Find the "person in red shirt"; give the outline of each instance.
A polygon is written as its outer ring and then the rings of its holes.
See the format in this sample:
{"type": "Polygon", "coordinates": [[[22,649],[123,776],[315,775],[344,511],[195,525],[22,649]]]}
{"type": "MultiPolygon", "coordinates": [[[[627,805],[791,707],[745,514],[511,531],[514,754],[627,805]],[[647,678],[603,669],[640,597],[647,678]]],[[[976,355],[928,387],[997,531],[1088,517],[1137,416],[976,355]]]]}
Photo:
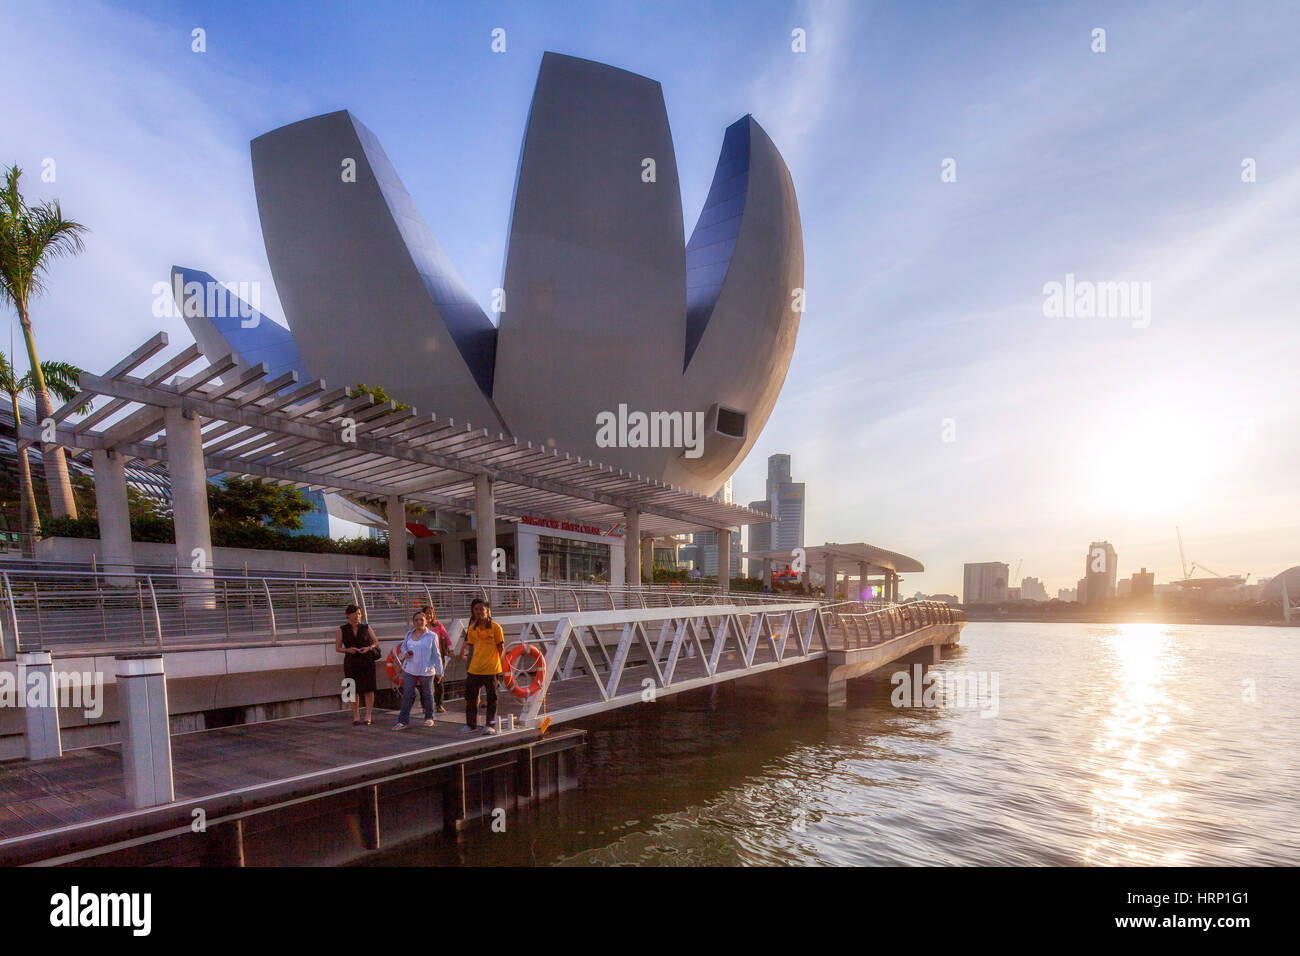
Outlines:
{"type": "Polygon", "coordinates": [[[440,655],[444,663],[444,673],[436,677],[434,683],[434,690],[435,708],[438,713],[445,713],[444,698],[445,692],[446,668],[450,663],[452,652],[452,646],[448,633],[445,628],[437,619],[435,610],[432,605],[425,605],[422,610],[426,616],[429,628],[434,631],[437,636],[437,644],[440,655]]]}

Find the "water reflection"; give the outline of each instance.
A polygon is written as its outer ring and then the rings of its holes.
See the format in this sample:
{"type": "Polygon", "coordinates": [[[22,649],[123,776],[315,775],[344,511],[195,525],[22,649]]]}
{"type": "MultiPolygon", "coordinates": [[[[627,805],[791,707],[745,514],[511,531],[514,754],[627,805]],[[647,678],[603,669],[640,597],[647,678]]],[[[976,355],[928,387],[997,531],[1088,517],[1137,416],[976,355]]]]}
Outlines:
{"type": "Polygon", "coordinates": [[[1001,675],[1001,705],[995,718],[970,708],[892,706],[890,680],[852,686],[847,708],[795,707],[722,684],[714,693],[696,691],[589,722],[580,789],[511,816],[506,837],[479,826],[413,847],[393,847],[370,862],[410,865],[475,864],[974,864],[978,865],[1293,864],[1300,854],[1294,795],[1300,791],[1300,668],[1291,629],[1132,625],[972,623],[958,649],[935,669],[1001,675]],[[1261,691],[1243,698],[1242,677],[1259,678],[1261,691]]]}
{"type": "Polygon", "coordinates": [[[1109,712],[1100,720],[1094,745],[1101,783],[1092,790],[1092,837],[1084,853],[1086,862],[1100,865],[1173,864],[1183,862],[1184,853],[1161,850],[1158,835],[1163,819],[1175,808],[1180,796],[1171,785],[1168,771],[1186,757],[1166,736],[1173,713],[1186,708],[1178,699],[1175,679],[1182,663],[1176,637],[1165,624],[1133,623],[1108,628],[1099,642],[1104,666],[1103,686],[1110,686],[1109,712]]]}

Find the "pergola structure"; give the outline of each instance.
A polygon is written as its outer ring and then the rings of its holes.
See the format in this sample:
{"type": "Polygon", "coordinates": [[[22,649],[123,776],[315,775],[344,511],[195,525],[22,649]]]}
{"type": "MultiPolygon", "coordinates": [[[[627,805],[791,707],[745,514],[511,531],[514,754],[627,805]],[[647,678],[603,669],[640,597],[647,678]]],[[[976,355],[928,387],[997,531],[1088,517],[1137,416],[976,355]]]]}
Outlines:
{"type": "MultiPolygon", "coordinates": [[[[773,520],[771,516],[564,453],[554,448],[359,395],[315,381],[300,384],[292,371],[269,380],[266,365],[241,366],[233,354],[208,361],[197,344],[153,363],[169,342],[161,331],[102,375],[82,373],[79,394],[53,414],[56,445],[91,452],[105,566],[120,573],[133,569],[124,466],[128,460],[165,464],[170,476],[179,567],[191,569],[190,590],[211,590],[212,550],[206,492],[209,474],[228,474],[377,500],[386,504],[391,568],[405,570],[405,506],[413,503],[475,515],[480,556],[495,548],[495,517],[534,515],[596,524],[625,523],[625,563],[630,585],[641,580],[641,537],[702,530],[718,531],[721,567],[729,566],[730,528],[773,520]],[[93,399],[98,408],[74,422],[74,412],[93,399]]],[[[21,439],[40,443],[49,423],[23,426],[21,439]]],[[[479,561],[480,580],[495,580],[490,561],[479,561]]]]}
{"type": "Polygon", "coordinates": [[[871,574],[883,577],[884,599],[898,601],[899,573],[919,573],[924,571],[924,565],[914,558],[861,542],[848,544],[830,543],[798,549],[792,549],[745,552],[740,557],[753,560],[763,560],[763,582],[769,581],[773,561],[793,563],[796,550],[802,550],[804,562],[803,581],[808,582],[808,569],[822,563],[827,584],[826,592],[829,599],[834,595],[839,565],[856,566],[861,589],[865,589],[871,574]]]}

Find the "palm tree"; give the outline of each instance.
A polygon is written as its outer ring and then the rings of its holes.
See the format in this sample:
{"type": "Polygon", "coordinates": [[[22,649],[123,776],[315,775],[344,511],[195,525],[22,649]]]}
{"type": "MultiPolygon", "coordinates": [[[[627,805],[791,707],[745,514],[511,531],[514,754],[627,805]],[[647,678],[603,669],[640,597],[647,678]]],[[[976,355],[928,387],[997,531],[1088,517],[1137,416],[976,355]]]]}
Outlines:
{"type": "MultiPolygon", "coordinates": [[[[29,207],[19,192],[20,169],[15,164],[6,171],[4,185],[0,192],[0,300],[11,304],[18,313],[33,376],[32,391],[39,419],[43,420],[53,415],[48,386],[37,354],[29,310],[30,299],[43,291],[45,274],[52,260],[65,255],[74,255],[83,250],[82,234],[88,230],[82,224],[64,218],[57,200],[48,200],[29,207]]],[[[77,512],[63,448],[56,446],[42,451],[52,514],[76,518],[77,512]]]]}
{"type": "MultiPolygon", "coordinates": [[[[0,351],[0,386],[10,397],[15,430],[21,497],[21,527],[26,536],[24,546],[29,553],[34,553],[34,543],[41,530],[38,510],[36,505],[27,451],[21,437],[21,418],[18,400],[21,395],[35,395],[37,378],[31,371],[19,378],[7,355],[0,351]]],[[[82,370],[68,363],[55,361],[45,361],[40,367],[39,378],[50,392],[62,402],[71,401],[78,393],[78,379],[82,370]]],[[[77,411],[82,414],[90,408],[88,403],[77,411]]]]}

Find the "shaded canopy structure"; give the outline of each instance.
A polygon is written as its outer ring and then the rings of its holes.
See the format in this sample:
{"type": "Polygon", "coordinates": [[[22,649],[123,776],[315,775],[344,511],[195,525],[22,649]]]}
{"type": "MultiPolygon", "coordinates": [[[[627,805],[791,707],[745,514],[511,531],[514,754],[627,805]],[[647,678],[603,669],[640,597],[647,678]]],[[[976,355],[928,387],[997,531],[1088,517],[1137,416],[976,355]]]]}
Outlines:
{"type": "MultiPolygon", "coordinates": [[[[856,572],[863,588],[870,576],[880,576],[883,580],[884,598],[897,601],[899,577],[901,573],[922,573],[925,566],[918,560],[899,553],[862,542],[845,544],[829,542],[822,545],[805,547],[801,549],[781,549],[743,553],[742,557],[752,560],[761,560],[764,566],[763,579],[768,580],[772,563],[792,564],[795,560],[797,551],[802,551],[805,569],[821,568],[827,582],[832,582],[842,570],[856,572]]],[[[828,594],[833,593],[833,585],[828,583],[828,594]]]]}
{"type": "MultiPolygon", "coordinates": [[[[772,516],[498,432],[381,401],[318,381],[299,384],[294,370],[269,378],[267,364],[241,368],[233,353],[210,361],[197,343],[160,362],[155,359],[169,345],[166,333],[160,332],[102,375],[82,373],[76,397],[54,413],[57,445],[92,452],[106,564],[130,567],[130,535],[123,470],[126,460],[165,464],[170,478],[178,557],[185,566],[197,550],[212,555],[205,486],[209,475],[236,475],[374,500],[385,504],[390,532],[390,560],[394,569],[405,567],[405,504],[413,503],[475,515],[484,554],[496,546],[492,531],[497,516],[540,516],[594,524],[625,524],[626,538],[713,529],[723,537],[736,526],[770,521],[772,516]],[[74,412],[94,400],[96,409],[73,423],[74,412]]],[[[633,581],[640,579],[640,547],[627,547],[624,556],[633,581]]],[[[22,438],[41,442],[41,430],[25,424],[22,438]]]]}

